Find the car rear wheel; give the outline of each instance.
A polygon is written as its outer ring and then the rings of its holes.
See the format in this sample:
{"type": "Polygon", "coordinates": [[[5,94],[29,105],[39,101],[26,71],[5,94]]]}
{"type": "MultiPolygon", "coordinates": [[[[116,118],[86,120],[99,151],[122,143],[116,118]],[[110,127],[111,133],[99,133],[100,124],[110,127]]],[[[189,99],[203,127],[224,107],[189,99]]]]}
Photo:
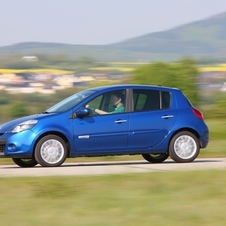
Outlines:
{"type": "Polygon", "coordinates": [[[168,158],[169,154],[167,153],[163,153],[159,154],[142,154],[143,158],[148,161],[152,163],[160,163],[164,161],[168,158]]]}
{"type": "Polygon", "coordinates": [[[37,165],[39,163],[33,158],[12,158],[13,162],[19,166],[22,167],[33,167],[37,165]]]}
{"type": "Polygon", "coordinates": [[[199,143],[197,137],[192,133],[187,131],[183,131],[178,133],[177,133],[172,139],[169,146],[169,154],[172,159],[176,162],[182,163],[191,162],[198,156],[200,150],[199,143]]]}
{"type": "Polygon", "coordinates": [[[67,146],[64,140],[60,137],[56,135],[48,135],[40,139],[35,148],[35,158],[37,162],[41,165],[45,167],[56,167],[61,165],[65,160],[67,156],[68,150],[67,151],[67,146]]]}

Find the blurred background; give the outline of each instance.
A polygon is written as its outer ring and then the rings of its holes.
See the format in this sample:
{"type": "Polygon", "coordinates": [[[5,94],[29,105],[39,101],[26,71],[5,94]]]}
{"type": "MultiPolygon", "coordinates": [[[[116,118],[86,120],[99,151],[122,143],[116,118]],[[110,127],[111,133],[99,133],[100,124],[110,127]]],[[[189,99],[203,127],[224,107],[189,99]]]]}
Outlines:
{"type": "Polygon", "coordinates": [[[80,90],[95,86],[114,84],[130,83],[160,85],[180,88],[188,97],[194,106],[201,109],[206,119],[225,119],[226,105],[226,1],[202,1],[186,0],[182,2],[178,0],[160,1],[149,0],[134,1],[136,0],[111,1],[96,0],[95,4],[88,1],[47,1],[32,2],[28,0],[10,1],[0,1],[0,18],[2,22],[0,26],[1,33],[0,38],[0,124],[15,118],[44,111],[55,103],[80,90]]]}

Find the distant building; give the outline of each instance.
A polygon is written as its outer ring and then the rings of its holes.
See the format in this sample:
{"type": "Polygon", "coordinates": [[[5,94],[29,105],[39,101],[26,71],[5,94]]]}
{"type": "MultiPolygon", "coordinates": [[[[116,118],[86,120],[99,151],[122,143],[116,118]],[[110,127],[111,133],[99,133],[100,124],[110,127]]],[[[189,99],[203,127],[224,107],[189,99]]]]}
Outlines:
{"type": "Polygon", "coordinates": [[[39,58],[36,56],[24,56],[20,59],[23,61],[30,62],[34,62],[39,61],[39,58]]]}

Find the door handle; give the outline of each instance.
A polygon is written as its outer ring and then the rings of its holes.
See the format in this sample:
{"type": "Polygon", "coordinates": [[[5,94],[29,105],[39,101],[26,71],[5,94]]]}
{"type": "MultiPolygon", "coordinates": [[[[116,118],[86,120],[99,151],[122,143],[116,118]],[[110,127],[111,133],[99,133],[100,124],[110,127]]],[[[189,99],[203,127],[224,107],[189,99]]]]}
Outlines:
{"type": "Polygon", "coordinates": [[[173,118],[175,116],[171,115],[165,115],[160,118],[164,119],[173,118]]]}
{"type": "Polygon", "coordinates": [[[126,123],[128,121],[126,120],[116,120],[115,123],[126,123]]]}

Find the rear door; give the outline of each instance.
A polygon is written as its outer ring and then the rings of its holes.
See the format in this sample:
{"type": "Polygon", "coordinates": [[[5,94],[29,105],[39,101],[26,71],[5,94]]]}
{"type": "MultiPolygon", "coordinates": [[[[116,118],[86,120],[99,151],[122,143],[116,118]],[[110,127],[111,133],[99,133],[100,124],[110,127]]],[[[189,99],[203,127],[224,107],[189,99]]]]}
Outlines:
{"type": "Polygon", "coordinates": [[[164,91],[153,89],[133,89],[133,95],[134,111],[130,113],[129,119],[130,121],[128,141],[128,146],[129,150],[141,150],[150,149],[154,147],[164,140],[164,139],[171,129],[176,120],[177,112],[173,109],[172,104],[172,93],[164,91]]]}

